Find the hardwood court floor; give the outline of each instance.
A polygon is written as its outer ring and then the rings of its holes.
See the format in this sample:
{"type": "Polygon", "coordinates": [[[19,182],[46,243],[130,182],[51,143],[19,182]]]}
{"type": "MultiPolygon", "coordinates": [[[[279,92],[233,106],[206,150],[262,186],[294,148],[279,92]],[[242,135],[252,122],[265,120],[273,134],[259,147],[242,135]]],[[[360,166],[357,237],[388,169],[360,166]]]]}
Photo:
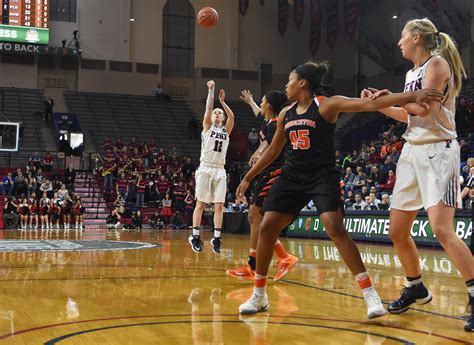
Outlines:
{"type": "MultiPolygon", "coordinates": [[[[251,295],[252,282],[235,280],[225,276],[225,270],[240,264],[247,258],[248,237],[224,234],[222,255],[211,253],[208,239],[211,233],[204,233],[205,253],[193,254],[186,240],[187,232],[145,232],[141,233],[120,233],[119,240],[158,243],[160,247],[136,250],[74,252],[0,252],[0,344],[272,344],[390,344],[394,343],[441,344],[459,344],[474,343],[474,335],[464,332],[463,327],[467,294],[459,273],[441,251],[421,250],[421,260],[425,282],[434,296],[432,303],[415,308],[402,315],[391,315],[372,321],[367,321],[365,305],[351,275],[331,242],[293,239],[281,240],[290,252],[300,257],[300,263],[284,280],[276,284],[270,283],[268,290],[271,307],[269,312],[243,317],[238,315],[238,306],[251,295]]],[[[396,298],[405,280],[392,247],[358,243],[359,247],[376,286],[384,302],[396,298]]],[[[45,239],[42,234],[0,231],[0,239],[45,239]]],[[[84,232],[82,239],[115,239],[115,234],[84,232]]],[[[52,239],[75,239],[74,230],[65,238],[61,229],[59,235],[53,234],[52,239]]],[[[277,264],[273,261],[270,274],[275,272],[277,264]]]]}

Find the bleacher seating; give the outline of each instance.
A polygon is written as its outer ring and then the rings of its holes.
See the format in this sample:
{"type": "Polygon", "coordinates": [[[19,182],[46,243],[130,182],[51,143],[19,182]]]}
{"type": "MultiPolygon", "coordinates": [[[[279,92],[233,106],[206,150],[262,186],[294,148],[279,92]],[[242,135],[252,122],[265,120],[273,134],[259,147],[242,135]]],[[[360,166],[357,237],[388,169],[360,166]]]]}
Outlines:
{"type": "Polygon", "coordinates": [[[188,139],[187,124],[191,117],[192,113],[187,104],[182,99],[175,99],[170,102],[163,102],[151,96],[139,96],[95,93],[65,92],[64,94],[68,110],[77,115],[86,138],[91,138],[93,142],[92,148],[86,139],[86,151],[100,151],[102,142],[109,136],[114,140],[118,137],[122,137],[125,143],[129,142],[131,137],[135,135],[137,142],[148,141],[150,137],[155,137],[158,146],[168,148],[176,146],[179,151],[190,156],[195,160],[199,158],[200,144],[198,139],[188,139]]]}

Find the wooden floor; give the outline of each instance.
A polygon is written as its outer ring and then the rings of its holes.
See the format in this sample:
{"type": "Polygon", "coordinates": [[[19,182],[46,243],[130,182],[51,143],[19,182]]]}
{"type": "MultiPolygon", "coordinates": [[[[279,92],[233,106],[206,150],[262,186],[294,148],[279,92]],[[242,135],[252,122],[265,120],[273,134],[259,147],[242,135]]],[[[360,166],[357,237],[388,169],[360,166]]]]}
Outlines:
{"type": "MultiPolygon", "coordinates": [[[[240,264],[247,258],[248,237],[227,234],[224,238],[222,255],[212,254],[207,239],[204,253],[194,254],[187,243],[187,232],[155,232],[108,234],[104,232],[84,233],[81,239],[113,239],[159,243],[159,247],[148,249],[112,251],[68,252],[0,252],[0,344],[270,344],[390,344],[394,343],[441,344],[459,344],[474,343],[474,335],[463,331],[467,293],[459,273],[441,251],[420,250],[425,283],[434,295],[433,302],[397,316],[392,315],[372,321],[366,320],[366,308],[353,278],[331,242],[293,239],[281,240],[290,252],[300,257],[300,263],[282,282],[270,283],[268,290],[271,306],[269,312],[243,317],[238,315],[238,306],[251,295],[252,283],[226,277],[225,270],[240,264]]],[[[388,301],[397,297],[404,282],[402,270],[392,247],[363,244],[358,244],[364,260],[383,300],[388,301]]],[[[44,234],[0,231],[1,239],[45,239],[44,234]]],[[[48,239],[64,239],[64,233],[60,230],[59,234],[48,235],[48,239]]],[[[76,234],[72,231],[65,239],[75,239],[76,234]]],[[[276,271],[276,262],[272,262],[270,274],[276,271]]],[[[208,239],[211,233],[204,233],[203,238],[208,239]]]]}

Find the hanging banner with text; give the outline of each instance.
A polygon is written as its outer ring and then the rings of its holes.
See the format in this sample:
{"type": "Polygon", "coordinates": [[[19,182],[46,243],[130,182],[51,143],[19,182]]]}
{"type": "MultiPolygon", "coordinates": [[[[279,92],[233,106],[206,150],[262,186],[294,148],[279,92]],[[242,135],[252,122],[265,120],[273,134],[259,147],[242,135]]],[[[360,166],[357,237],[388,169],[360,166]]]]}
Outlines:
{"type": "Polygon", "coordinates": [[[9,42],[25,43],[36,44],[49,44],[49,29],[42,28],[26,27],[6,25],[0,25],[0,41],[9,42]]]}
{"type": "MultiPolygon", "coordinates": [[[[385,214],[374,214],[362,213],[346,214],[344,220],[345,227],[352,238],[356,240],[379,242],[387,242],[391,243],[389,236],[389,219],[388,212],[385,214]]],[[[321,238],[325,239],[329,238],[325,230],[322,222],[315,212],[302,212],[298,218],[289,226],[285,236],[291,237],[314,238],[321,238]]],[[[440,246],[433,233],[426,215],[418,215],[412,225],[411,234],[417,244],[432,246],[440,246]]],[[[469,214],[456,216],[454,220],[454,230],[458,237],[469,245],[472,234],[472,220],[469,214]]]]}

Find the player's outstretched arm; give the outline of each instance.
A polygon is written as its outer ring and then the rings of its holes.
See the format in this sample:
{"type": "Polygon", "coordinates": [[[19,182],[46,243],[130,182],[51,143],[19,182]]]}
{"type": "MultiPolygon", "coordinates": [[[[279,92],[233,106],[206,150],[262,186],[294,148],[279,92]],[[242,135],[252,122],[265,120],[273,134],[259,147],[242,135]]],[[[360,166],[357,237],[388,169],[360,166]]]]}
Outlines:
{"type": "MultiPolygon", "coordinates": [[[[391,118],[399,122],[408,123],[408,112],[402,107],[393,106],[387,108],[379,109],[378,111],[391,118]]],[[[374,99],[383,95],[393,93],[387,89],[381,90],[370,87],[361,91],[361,99],[369,98],[374,99]]]]}
{"type": "Polygon", "coordinates": [[[253,96],[249,90],[242,90],[241,93],[240,99],[246,103],[250,106],[253,112],[256,117],[260,114],[261,110],[261,109],[255,102],[253,98],[253,96]]]}
{"type": "Polygon", "coordinates": [[[280,113],[278,117],[277,126],[276,132],[270,145],[265,151],[257,162],[252,167],[247,173],[239,185],[236,194],[240,201],[246,200],[244,195],[251,181],[277,158],[281,152],[287,140],[285,136],[283,120],[287,110],[290,108],[286,106],[280,113]]]}
{"type": "Polygon", "coordinates": [[[203,130],[204,132],[208,131],[212,123],[211,120],[211,116],[214,105],[214,101],[215,81],[211,80],[207,82],[208,92],[208,94],[206,102],[206,107],[204,116],[203,121],[203,130]]]}
{"type": "Polygon", "coordinates": [[[234,126],[234,114],[232,110],[230,108],[225,102],[225,93],[224,89],[221,89],[219,93],[219,100],[227,116],[226,127],[226,129],[229,135],[232,131],[234,126]]]}
{"type": "Polygon", "coordinates": [[[396,104],[404,105],[407,103],[415,102],[426,108],[429,102],[434,101],[441,101],[443,98],[443,94],[439,90],[433,89],[423,89],[418,91],[385,95],[376,99],[370,99],[350,98],[342,96],[335,96],[322,100],[320,108],[320,113],[328,122],[335,123],[340,112],[354,112],[373,111],[390,107],[396,104]]]}

